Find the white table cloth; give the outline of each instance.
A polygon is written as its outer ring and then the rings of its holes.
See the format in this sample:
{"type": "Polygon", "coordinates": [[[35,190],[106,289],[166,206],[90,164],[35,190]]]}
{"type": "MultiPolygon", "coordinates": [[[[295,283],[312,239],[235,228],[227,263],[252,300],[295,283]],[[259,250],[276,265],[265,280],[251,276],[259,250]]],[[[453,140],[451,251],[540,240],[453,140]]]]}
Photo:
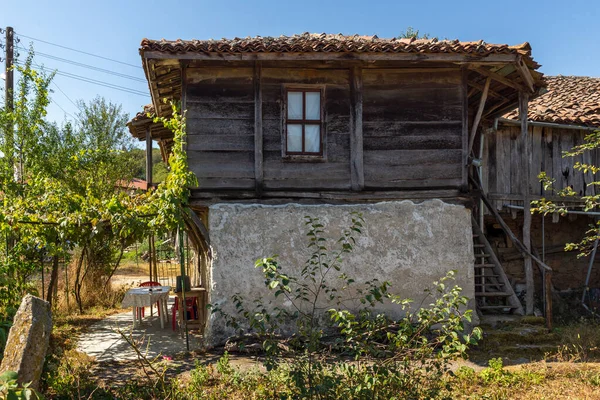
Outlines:
{"type": "Polygon", "coordinates": [[[137,321],[138,317],[136,311],[137,307],[145,307],[150,306],[158,302],[160,309],[160,316],[161,328],[164,329],[164,325],[167,318],[167,302],[169,295],[170,287],[166,286],[155,286],[153,287],[142,287],[129,289],[126,293],[122,302],[122,308],[133,307],[132,314],[133,312],[133,320],[134,326],[139,322],[141,322],[141,315],[140,317],[140,321],[137,321]]]}

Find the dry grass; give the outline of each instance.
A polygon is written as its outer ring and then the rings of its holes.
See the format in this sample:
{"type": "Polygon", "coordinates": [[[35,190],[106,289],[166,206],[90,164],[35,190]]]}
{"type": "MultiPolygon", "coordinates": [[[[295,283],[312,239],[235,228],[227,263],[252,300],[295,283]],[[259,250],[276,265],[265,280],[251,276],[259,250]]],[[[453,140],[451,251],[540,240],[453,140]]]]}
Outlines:
{"type": "Polygon", "coordinates": [[[459,373],[449,380],[452,387],[451,398],[464,400],[485,399],[495,400],[508,399],[596,399],[600,399],[600,363],[554,363],[538,362],[524,365],[504,367],[504,373],[491,379],[485,379],[483,375],[484,371],[466,376],[459,373]]]}

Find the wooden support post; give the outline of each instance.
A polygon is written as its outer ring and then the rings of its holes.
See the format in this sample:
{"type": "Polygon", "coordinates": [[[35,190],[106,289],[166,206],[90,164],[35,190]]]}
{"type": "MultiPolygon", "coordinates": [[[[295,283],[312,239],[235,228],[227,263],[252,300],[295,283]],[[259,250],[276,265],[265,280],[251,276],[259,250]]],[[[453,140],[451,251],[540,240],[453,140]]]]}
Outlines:
{"type": "Polygon", "coordinates": [[[470,154],[472,149],[477,131],[485,106],[486,102],[491,81],[491,77],[488,77],[485,82],[478,109],[474,119],[473,124],[471,128],[471,132],[469,142],[468,153],[470,154]]]}
{"type": "Polygon", "coordinates": [[[259,196],[262,192],[263,186],[263,127],[262,104],[262,88],[261,84],[262,66],[258,60],[254,66],[254,113],[255,121],[254,130],[255,158],[255,185],[256,191],[259,196]]]}
{"type": "Polygon", "coordinates": [[[461,116],[462,122],[462,186],[466,191],[468,188],[468,183],[469,167],[468,163],[469,151],[469,141],[468,118],[468,75],[469,71],[466,67],[462,67],[462,114],[461,116]]]}
{"type": "Polygon", "coordinates": [[[551,331],[553,327],[553,322],[552,299],[552,271],[546,271],[544,275],[545,297],[545,311],[546,325],[548,330],[551,331]]]}
{"type": "Polygon", "coordinates": [[[147,125],[146,130],[146,174],[147,190],[152,186],[153,173],[152,152],[152,140],[151,136],[150,125],[147,125]]]}
{"type": "Polygon", "coordinates": [[[534,86],[534,82],[533,78],[529,69],[523,60],[521,56],[516,60],[516,68],[522,79],[525,84],[529,90],[530,93],[533,93],[535,89],[534,86]]]}
{"type": "MultiPolygon", "coordinates": [[[[530,176],[531,162],[528,134],[528,103],[529,95],[523,91],[519,91],[519,113],[521,125],[522,159],[521,187],[523,198],[524,213],[523,232],[523,242],[528,252],[531,252],[531,237],[530,184],[529,180],[530,176]]],[[[534,280],[532,264],[532,258],[528,255],[524,255],[524,268],[526,284],[526,296],[525,300],[526,306],[526,315],[532,315],[534,311],[534,280]]]]}
{"type": "Polygon", "coordinates": [[[351,109],[351,129],[350,136],[351,158],[351,186],[353,191],[360,191],[364,189],[364,169],[363,146],[363,125],[362,80],[362,69],[359,67],[352,67],[350,75],[351,109]]]}

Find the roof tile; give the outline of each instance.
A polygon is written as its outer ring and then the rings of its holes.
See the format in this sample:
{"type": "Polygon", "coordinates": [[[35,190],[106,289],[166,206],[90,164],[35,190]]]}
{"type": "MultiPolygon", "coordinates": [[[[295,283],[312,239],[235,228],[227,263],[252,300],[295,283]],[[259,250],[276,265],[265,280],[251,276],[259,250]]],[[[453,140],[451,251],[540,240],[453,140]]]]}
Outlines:
{"type": "MultiPolygon", "coordinates": [[[[548,91],[530,102],[528,117],[532,121],[600,127],[600,78],[568,76],[546,77],[548,91]]],[[[505,115],[505,118],[517,119],[519,111],[515,110],[505,115]]]]}
{"type": "Polygon", "coordinates": [[[305,33],[300,35],[271,37],[253,37],[213,40],[185,40],[178,39],[173,41],[142,39],[140,51],[154,51],[172,53],[196,52],[203,53],[250,53],[273,52],[281,53],[326,52],[343,52],[406,53],[447,53],[470,54],[481,56],[497,53],[506,54],[519,54],[530,57],[532,52],[529,43],[513,46],[502,44],[488,44],[483,41],[467,42],[461,42],[456,40],[419,39],[409,38],[379,38],[375,36],[370,36],[331,34],[317,34],[305,33]]]}

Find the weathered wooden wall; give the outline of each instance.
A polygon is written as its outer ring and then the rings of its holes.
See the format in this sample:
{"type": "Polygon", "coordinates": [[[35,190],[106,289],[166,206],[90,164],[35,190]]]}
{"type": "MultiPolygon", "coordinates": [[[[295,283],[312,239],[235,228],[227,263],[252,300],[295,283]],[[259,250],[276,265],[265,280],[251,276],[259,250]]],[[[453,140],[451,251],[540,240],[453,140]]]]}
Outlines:
{"type": "Polygon", "coordinates": [[[196,174],[200,187],[216,190],[229,189],[254,189],[254,111],[253,68],[234,68],[204,67],[204,68],[186,68],[186,87],[185,100],[187,112],[187,151],[190,169],[196,174]]]}
{"type": "MultiPolygon", "coordinates": [[[[532,160],[529,179],[532,198],[555,196],[553,192],[544,189],[538,178],[540,172],[545,171],[547,176],[555,180],[554,189],[559,190],[570,186],[579,196],[594,194],[595,187],[587,185],[595,179],[591,172],[586,173],[573,169],[576,162],[599,165],[600,161],[600,152],[596,150],[574,157],[563,157],[563,152],[571,150],[574,146],[584,143],[584,138],[588,131],[568,129],[563,129],[535,126],[529,126],[528,144],[532,160]]],[[[514,204],[523,205],[519,198],[523,192],[521,187],[522,173],[522,143],[520,139],[520,127],[516,126],[501,125],[496,133],[486,135],[484,150],[484,188],[499,209],[505,204],[514,204]]]]}
{"type": "Polygon", "coordinates": [[[349,70],[322,69],[262,68],[264,151],[264,186],[266,190],[292,189],[315,189],[350,190],[350,155],[349,132],[350,107],[349,70]],[[296,162],[284,160],[282,156],[283,104],[283,85],[304,85],[325,85],[324,105],[325,109],[325,138],[324,149],[325,159],[321,162],[296,162]]]}
{"type": "Polygon", "coordinates": [[[262,177],[262,189],[266,191],[348,191],[357,190],[357,180],[351,173],[363,173],[362,164],[351,171],[352,157],[351,134],[361,134],[353,124],[361,123],[363,139],[360,159],[364,164],[364,190],[397,190],[447,188],[458,188],[462,185],[463,111],[463,95],[460,70],[426,71],[387,69],[353,69],[336,66],[331,68],[281,68],[271,65],[260,68],[260,85],[255,84],[256,71],[253,64],[231,66],[186,67],[184,100],[187,111],[188,133],[187,148],[190,167],[199,179],[199,190],[214,192],[236,190],[251,191],[256,189],[256,176],[262,177]],[[324,86],[325,128],[324,159],[308,162],[291,161],[282,157],[284,85],[320,85],[324,86]],[[258,87],[261,92],[262,116],[262,165],[255,163],[255,137],[255,94],[258,87]],[[356,114],[357,102],[362,101],[362,114],[356,114]],[[359,83],[359,95],[351,89],[359,83]]]}
{"type": "Polygon", "coordinates": [[[452,72],[435,72],[419,73],[385,69],[363,71],[363,112],[365,188],[406,188],[457,187],[461,185],[462,127],[462,118],[461,74],[459,70],[452,72]]]}

